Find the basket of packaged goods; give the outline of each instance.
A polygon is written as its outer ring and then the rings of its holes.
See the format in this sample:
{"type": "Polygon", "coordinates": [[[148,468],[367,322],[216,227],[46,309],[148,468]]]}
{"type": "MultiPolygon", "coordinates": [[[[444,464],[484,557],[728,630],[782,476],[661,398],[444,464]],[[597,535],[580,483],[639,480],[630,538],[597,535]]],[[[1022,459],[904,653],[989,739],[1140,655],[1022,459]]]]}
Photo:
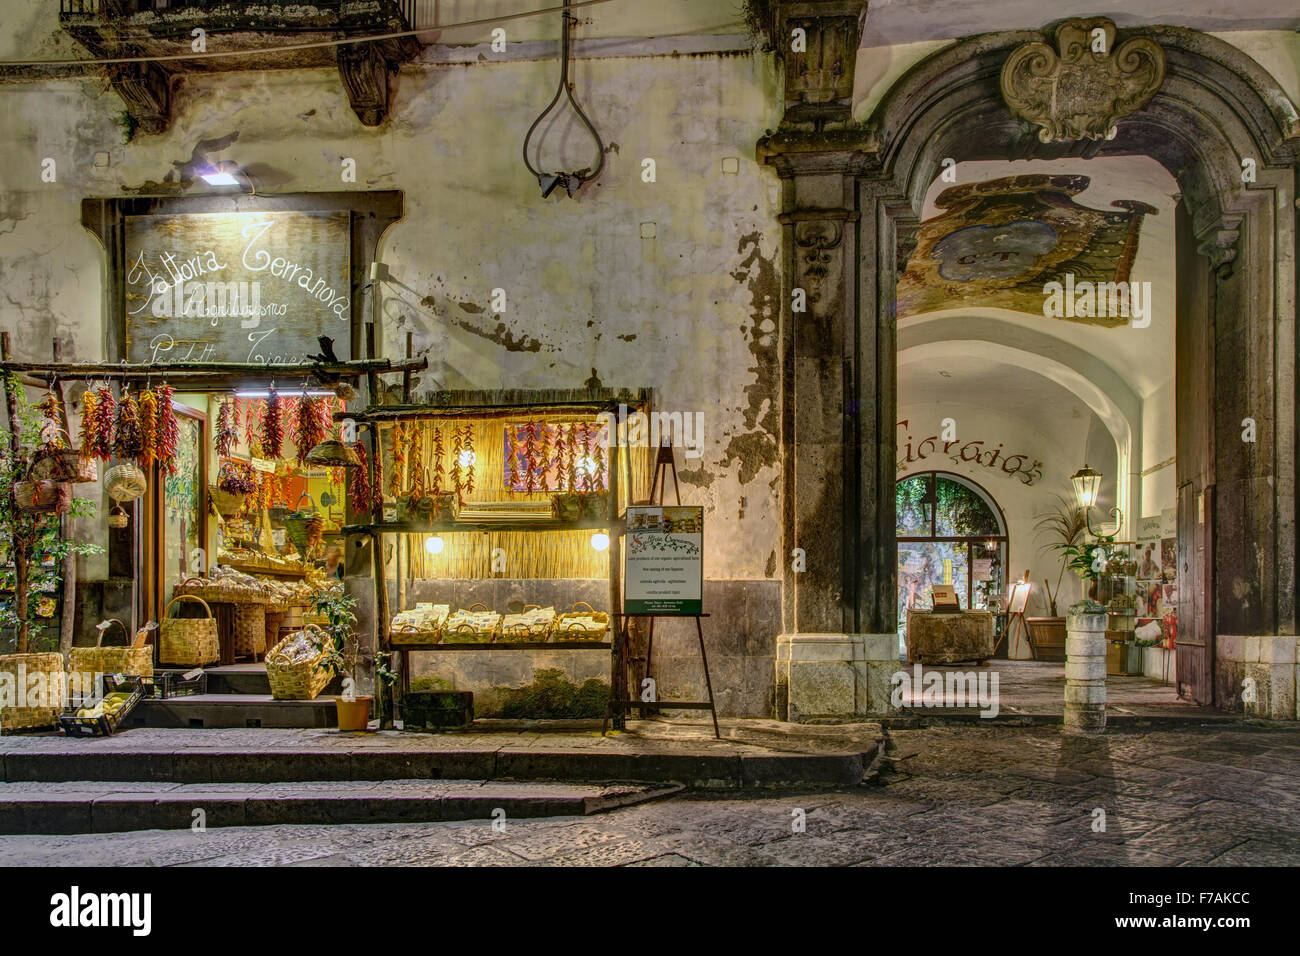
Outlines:
{"type": "Polygon", "coordinates": [[[418,603],[414,609],[398,613],[392,620],[391,632],[395,641],[400,644],[435,644],[442,638],[444,625],[450,613],[449,605],[437,605],[430,603],[418,603]]]}
{"type": "Polygon", "coordinates": [[[144,695],[144,688],[140,678],[105,675],[103,679],[103,696],[97,700],[85,698],[71,700],[68,708],[59,717],[59,723],[67,736],[74,737],[107,736],[113,734],[144,695]]]}
{"type": "Polygon", "coordinates": [[[525,605],[522,614],[506,614],[503,619],[501,632],[497,643],[534,642],[545,641],[556,619],[556,613],[553,607],[543,608],[537,605],[525,605]]]}
{"type": "Polygon", "coordinates": [[[609,616],[604,612],[598,612],[585,602],[576,602],[570,612],[557,616],[551,634],[552,642],[604,642],[609,626],[609,616]]]}
{"type": "Polygon", "coordinates": [[[0,732],[56,726],[63,706],[66,684],[63,655],[59,653],[26,653],[0,655],[0,684],[6,683],[22,692],[10,697],[18,702],[14,705],[0,704],[0,732]]]}
{"type": "Polygon", "coordinates": [[[97,626],[96,646],[73,647],[69,650],[68,663],[69,672],[84,674],[121,674],[146,677],[153,675],[153,648],[147,641],[148,629],[140,629],[133,642],[126,624],[117,619],[110,619],[97,626]],[[103,647],[102,642],[107,631],[111,629],[116,624],[123,633],[124,645],[103,647]]]}
{"type": "Polygon", "coordinates": [[[485,604],[477,603],[466,609],[459,609],[447,617],[443,627],[443,643],[448,644],[475,643],[491,643],[500,628],[502,615],[496,612],[488,610],[485,604]]]}
{"type": "Polygon", "coordinates": [[[307,625],[302,629],[291,633],[266,654],[266,668],[273,698],[279,700],[313,700],[329,685],[332,674],[326,663],[331,651],[329,637],[316,625],[307,625]]]}
{"type": "Polygon", "coordinates": [[[208,604],[204,599],[192,595],[182,594],[173,597],[164,610],[164,615],[159,627],[159,659],[161,663],[185,666],[205,665],[220,660],[220,646],[217,629],[217,623],[208,604]],[[167,616],[173,605],[182,601],[193,601],[202,605],[207,614],[205,618],[172,618],[167,616]]]}

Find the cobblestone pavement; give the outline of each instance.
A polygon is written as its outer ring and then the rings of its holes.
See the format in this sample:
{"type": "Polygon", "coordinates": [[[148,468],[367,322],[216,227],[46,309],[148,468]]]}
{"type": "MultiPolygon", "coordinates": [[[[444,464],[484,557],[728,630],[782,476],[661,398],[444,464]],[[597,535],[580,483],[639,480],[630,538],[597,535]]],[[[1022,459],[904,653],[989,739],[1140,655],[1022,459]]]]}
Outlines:
{"type": "Polygon", "coordinates": [[[1097,739],[1068,738],[1051,728],[951,728],[893,732],[898,758],[884,785],[813,793],[685,794],[592,817],[508,822],[501,832],[488,821],[436,824],[239,828],[56,837],[0,836],[0,865],[104,865],[128,860],[147,865],[907,865],[911,864],[1294,865],[1300,862],[1300,731],[1243,726],[1116,733],[1097,739]]]}

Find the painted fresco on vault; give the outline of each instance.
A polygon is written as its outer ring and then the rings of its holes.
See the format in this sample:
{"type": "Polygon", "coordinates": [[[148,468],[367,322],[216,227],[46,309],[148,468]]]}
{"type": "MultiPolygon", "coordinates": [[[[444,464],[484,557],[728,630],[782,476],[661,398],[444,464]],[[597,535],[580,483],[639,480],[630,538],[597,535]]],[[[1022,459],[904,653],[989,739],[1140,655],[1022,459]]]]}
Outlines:
{"type": "MultiPolygon", "coordinates": [[[[1115,210],[1092,209],[1071,198],[1089,186],[1090,177],[1079,175],[1035,175],[1009,177],[952,187],[939,194],[935,203],[943,212],[920,226],[916,244],[897,286],[898,317],[964,306],[995,307],[1044,316],[1045,284],[1072,275],[1074,284],[1129,282],[1143,217],[1157,210],[1136,200],[1114,200],[1115,210]]],[[[1069,315],[1067,319],[1105,327],[1127,324],[1125,317],[1101,315],[1069,315]]]]}

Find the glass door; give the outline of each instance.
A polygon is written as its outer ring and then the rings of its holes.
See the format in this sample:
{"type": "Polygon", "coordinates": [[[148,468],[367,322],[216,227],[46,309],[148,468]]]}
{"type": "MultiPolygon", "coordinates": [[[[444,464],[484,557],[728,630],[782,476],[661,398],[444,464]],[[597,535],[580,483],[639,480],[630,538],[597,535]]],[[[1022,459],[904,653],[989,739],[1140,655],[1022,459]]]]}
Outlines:
{"type": "Polygon", "coordinates": [[[151,620],[159,620],[177,585],[186,575],[205,573],[211,561],[207,532],[207,415],[197,409],[173,402],[178,428],[177,452],[174,473],[164,468],[156,468],[150,484],[149,539],[152,546],[146,548],[146,579],[149,583],[146,598],[146,613],[151,620]]]}

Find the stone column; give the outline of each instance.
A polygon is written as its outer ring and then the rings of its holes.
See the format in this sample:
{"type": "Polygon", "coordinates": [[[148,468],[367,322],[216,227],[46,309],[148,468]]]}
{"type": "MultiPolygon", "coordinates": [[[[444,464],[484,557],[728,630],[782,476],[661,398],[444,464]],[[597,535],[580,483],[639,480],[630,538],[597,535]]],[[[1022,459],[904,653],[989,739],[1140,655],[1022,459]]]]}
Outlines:
{"type": "Polygon", "coordinates": [[[863,620],[858,603],[861,590],[858,397],[859,299],[859,240],[858,179],[873,156],[871,136],[852,124],[850,112],[854,63],[866,4],[860,0],[809,0],[777,4],[773,44],[784,65],[785,113],[779,129],[759,140],[758,160],[775,168],[782,186],[783,294],[780,334],[781,395],[783,624],[777,647],[776,712],[781,720],[847,719],[888,710],[890,675],[898,669],[897,638],[879,622],[863,620]]]}
{"type": "Polygon", "coordinates": [[[1096,611],[1086,605],[1077,605],[1067,610],[1066,664],[1065,668],[1066,682],[1063,732],[1074,734],[1095,734],[1104,732],[1106,721],[1106,647],[1105,634],[1108,616],[1104,610],[1096,611]]]}

